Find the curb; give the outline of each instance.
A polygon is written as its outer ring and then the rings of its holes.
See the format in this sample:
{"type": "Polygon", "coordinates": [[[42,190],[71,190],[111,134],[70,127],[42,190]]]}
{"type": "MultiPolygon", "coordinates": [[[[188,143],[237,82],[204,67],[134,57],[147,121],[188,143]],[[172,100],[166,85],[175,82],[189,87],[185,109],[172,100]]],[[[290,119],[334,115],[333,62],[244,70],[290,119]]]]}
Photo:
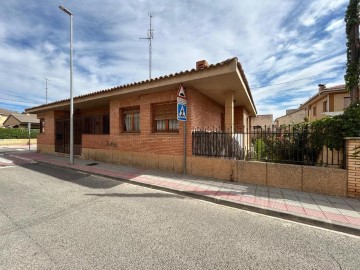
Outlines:
{"type": "Polygon", "coordinates": [[[167,192],[179,195],[213,203],[220,205],[226,206],[239,209],[274,217],[314,226],[322,228],[340,232],[357,236],[360,236],[360,228],[355,227],[351,225],[346,226],[340,223],[332,223],[303,216],[280,211],[280,210],[277,211],[259,206],[251,205],[243,202],[241,203],[235,202],[214,197],[206,196],[186,191],[178,190],[160,186],[139,182],[133,181],[131,180],[99,173],[90,172],[69,166],[63,166],[44,161],[45,160],[35,160],[36,162],[53,166],[66,168],[75,171],[79,171],[87,173],[98,176],[109,178],[118,181],[144,187],[167,192]]]}

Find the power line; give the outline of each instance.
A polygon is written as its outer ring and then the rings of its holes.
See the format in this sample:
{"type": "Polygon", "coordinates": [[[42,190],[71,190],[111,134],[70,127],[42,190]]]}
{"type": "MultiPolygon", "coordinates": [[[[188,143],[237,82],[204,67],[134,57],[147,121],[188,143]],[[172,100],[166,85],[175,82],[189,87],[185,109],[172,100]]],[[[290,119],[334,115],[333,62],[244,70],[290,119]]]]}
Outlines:
{"type": "Polygon", "coordinates": [[[11,101],[19,102],[23,103],[32,104],[36,104],[36,105],[40,103],[30,102],[20,100],[8,99],[4,98],[0,98],[0,100],[11,101]]]}
{"type": "MultiPolygon", "coordinates": [[[[6,95],[18,98],[25,98],[22,96],[16,95],[9,93],[6,91],[0,90],[0,93],[2,93],[6,95]]],[[[28,101],[31,101],[35,103],[37,103],[39,102],[31,99],[29,99],[27,98],[28,101]]]]}
{"type": "Polygon", "coordinates": [[[289,81],[279,83],[275,84],[266,85],[260,86],[251,87],[251,89],[266,88],[266,87],[280,85],[289,83],[303,80],[307,80],[306,79],[318,77],[320,75],[315,75],[313,76],[305,77],[300,79],[289,81]]]}

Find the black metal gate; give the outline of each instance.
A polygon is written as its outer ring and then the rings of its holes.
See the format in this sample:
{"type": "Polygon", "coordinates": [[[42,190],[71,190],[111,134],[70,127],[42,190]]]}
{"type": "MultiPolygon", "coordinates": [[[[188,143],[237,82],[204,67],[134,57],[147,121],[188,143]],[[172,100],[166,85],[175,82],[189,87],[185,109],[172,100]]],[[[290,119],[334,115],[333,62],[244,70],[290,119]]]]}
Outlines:
{"type": "MultiPolygon", "coordinates": [[[[61,119],[55,121],[55,152],[64,153],[70,154],[70,120],[68,119],[61,119]]],[[[77,155],[81,155],[82,133],[82,129],[83,119],[74,119],[74,154],[77,155]]]]}

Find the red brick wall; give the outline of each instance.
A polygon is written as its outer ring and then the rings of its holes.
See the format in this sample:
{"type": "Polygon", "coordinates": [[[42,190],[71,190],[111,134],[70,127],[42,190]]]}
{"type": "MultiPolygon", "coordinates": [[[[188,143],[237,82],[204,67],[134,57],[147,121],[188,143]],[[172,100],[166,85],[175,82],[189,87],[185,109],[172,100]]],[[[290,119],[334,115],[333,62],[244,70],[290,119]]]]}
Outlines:
{"type": "Polygon", "coordinates": [[[55,135],[55,128],[54,115],[55,115],[54,111],[50,111],[48,112],[38,113],[37,116],[38,119],[44,118],[44,132],[39,134],[37,138],[37,143],[47,145],[54,144],[55,142],[54,133],[55,135]]]}
{"type": "Polygon", "coordinates": [[[191,125],[192,129],[198,128],[202,129],[204,128],[211,129],[215,128],[220,129],[221,127],[221,114],[224,113],[224,107],[220,105],[211,99],[196,90],[186,89],[186,94],[188,98],[188,113],[190,117],[191,125]]]}
{"type": "Polygon", "coordinates": [[[177,94],[177,89],[173,90],[150,94],[132,96],[127,98],[123,98],[113,99],[110,103],[110,136],[83,135],[83,147],[87,148],[98,149],[105,148],[106,150],[107,141],[117,146],[111,148],[119,151],[134,152],[141,152],[161,154],[171,154],[178,155],[182,154],[183,144],[183,128],[181,123],[179,126],[179,133],[157,133],[152,132],[152,104],[168,102],[176,102],[177,94]],[[122,115],[120,115],[121,109],[132,107],[140,105],[140,133],[126,133],[121,131],[121,127],[122,115]]]}
{"type": "MultiPolygon", "coordinates": [[[[107,142],[108,141],[117,146],[114,149],[121,151],[136,152],[146,152],[160,154],[183,155],[183,136],[184,132],[183,128],[184,122],[179,122],[179,133],[163,133],[153,132],[152,113],[152,104],[168,102],[176,102],[178,88],[172,90],[149,94],[132,96],[127,98],[123,98],[113,99],[110,103],[110,137],[91,135],[83,135],[83,147],[88,148],[97,149],[106,148],[107,142]],[[121,124],[122,118],[121,113],[121,109],[132,107],[140,106],[140,133],[125,133],[121,131],[121,124]]],[[[187,123],[187,155],[191,155],[192,151],[191,146],[191,132],[194,127],[199,127],[203,128],[214,127],[219,128],[221,124],[221,114],[225,109],[221,106],[202,94],[195,90],[190,89],[186,89],[186,93],[188,100],[187,123]]]]}

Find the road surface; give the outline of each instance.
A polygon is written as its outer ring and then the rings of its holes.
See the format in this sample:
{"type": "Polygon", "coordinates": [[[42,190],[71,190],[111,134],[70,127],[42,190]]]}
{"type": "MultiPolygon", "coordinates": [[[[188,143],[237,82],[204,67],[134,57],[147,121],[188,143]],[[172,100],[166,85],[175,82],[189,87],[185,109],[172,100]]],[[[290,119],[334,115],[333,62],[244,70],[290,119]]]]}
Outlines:
{"type": "Polygon", "coordinates": [[[318,228],[235,209],[181,196],[74,171],[42,164],[29,164],[25,163],[17,166],[8,166],[0,169],[0,269],[175,269],[360,269],[360,238],[318,228]]]}

